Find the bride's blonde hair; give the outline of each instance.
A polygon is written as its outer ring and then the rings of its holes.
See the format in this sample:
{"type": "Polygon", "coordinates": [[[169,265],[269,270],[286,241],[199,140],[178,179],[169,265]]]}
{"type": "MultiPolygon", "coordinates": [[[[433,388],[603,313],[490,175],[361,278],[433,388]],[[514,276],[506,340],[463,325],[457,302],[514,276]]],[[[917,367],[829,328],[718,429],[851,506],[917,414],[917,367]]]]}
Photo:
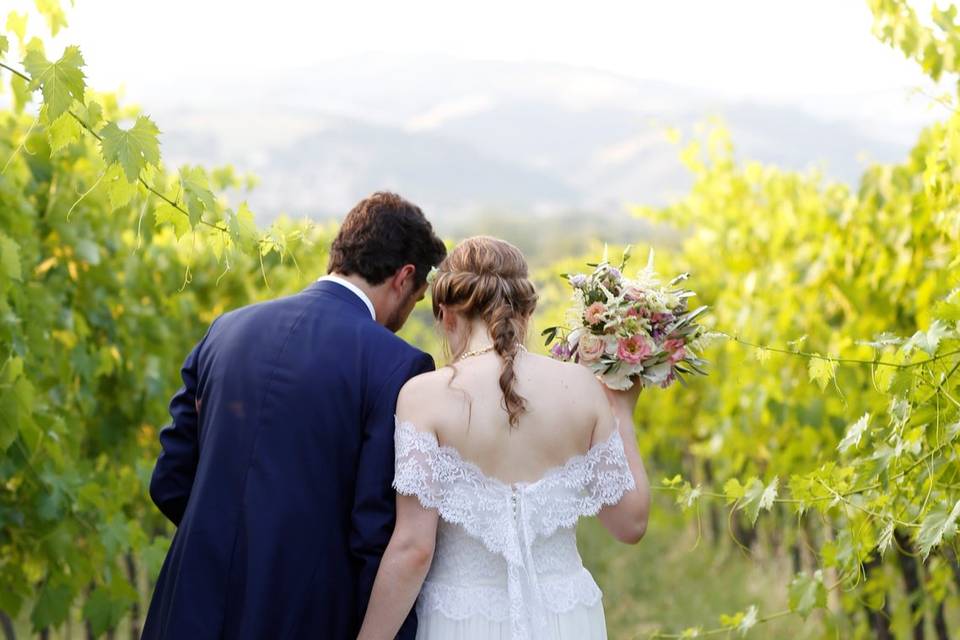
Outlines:
{"type": "MultiPolygon", "coordinates": [[[[439,320],[442,306],[471,320],[479,317],[485,322],[492,338],[494,349],[503,361],[499,383],[511,426],[516,426],[520,415],[526,411],[526,400],[514,390],[516,378],[514,369],[515,359],[526,337],[529,321],[536,307],[538,294],[528,276],[528,268],[522,252],[509,242],[488,236],[476,236],[466,239],[457,245],[440,265],[431,286],[431,293],[434,317],[439,320]]],[[[454,360],[462,354],[465,347],[461,345],[457,353],[450,354],[454,360]]]]}

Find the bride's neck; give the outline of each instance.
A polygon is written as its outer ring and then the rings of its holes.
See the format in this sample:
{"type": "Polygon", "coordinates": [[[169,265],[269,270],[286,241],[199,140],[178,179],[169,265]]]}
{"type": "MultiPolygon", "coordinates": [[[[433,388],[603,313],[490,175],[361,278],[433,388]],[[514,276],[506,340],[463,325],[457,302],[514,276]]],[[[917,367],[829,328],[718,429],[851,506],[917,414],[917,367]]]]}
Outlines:
{"type": "Polygon", "coordinates": [[[487,324],[482,319],[478,318],[472,321],[469,326],[467,339],[464,345],[463,352],[468,352],[485,347],[493,343],[487,324]]]}

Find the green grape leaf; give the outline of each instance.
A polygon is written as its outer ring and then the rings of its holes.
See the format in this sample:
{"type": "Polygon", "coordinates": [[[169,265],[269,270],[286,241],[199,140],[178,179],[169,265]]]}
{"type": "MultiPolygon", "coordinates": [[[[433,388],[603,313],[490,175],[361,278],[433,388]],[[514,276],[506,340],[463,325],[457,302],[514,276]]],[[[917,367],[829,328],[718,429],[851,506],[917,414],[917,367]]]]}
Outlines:
{"type": "Polygon", "coordinates": [[[757,623],[758,613],[758,609],[756,605],[750,605],[742,618],[737,625],[737,630],[742,637],[753,628],[757,623]]]}
{"type": "Polygon", "coordinates": [[[809,381],[816,381],[820,387],[824,391],[826,387],[834,377],[837,369],[837,363],[832,360],[825,359],[821,357],[815,357],[810,359],[808,364],[809,370],[809,381]]]}
{"type": "Polygon", "coordinates": [[[61,5],[60,0],[33,0],[38,11],[46,20],[52,36],[56,36],[60,29],[67,26],[66,16],[61,5]]]}
{"type": "Polygon", "coordinates": [[[162,202],[156,209],[154,213],[155,217],[155,225],[160,226],[164,224],[171,224],[178,239],[190,231],[191,227],[186,215],[181,211],[168,203],[162,202]]]}
{"type": "Polygon", "coordinates": [[[859,444],[862,437],[869,425],[870,413],[866,413],[849,427],[844,437],[836,447],[842,454],[852,447],[856,448],[859,444]]]}
{"type": "Polygon", "coordinates": [[[156,165],[161,161],[158,140],[159,130],[149,117],[141,115],[129,130],[122,130],[114,120],[105,125],[100,132],[102,140],[102,156],[108,164],[118,163],[123,169],[128,181],[132,183],[137,181],[141,171],[148,165],[156,165]]]}
{"type": "Polygon", "coordinates": [[[949,327],[938,319],[935,319],[927,331],[918,331],[904,344],[902,348],[906,353],[910,353],[915,347],[931,355],[935,355],[940,343],[943,338],[947,337],[952,333],[949,327]]]}
{"type": "Polygon", "coordinates": [[[926,560],[931,550],[941,544],[944,539],[948,539],[956,533],[957,527],[956,522],[960,512],[960,500],[958,500],[949,512],[943,507],[933,508],[925,517],[917,534],[916,540],[923,559],[926,560]]]}
{"type": "Polygon", "coordinates": [[[16,35],[20,44],[24,41],[28,19],[28,14],[26,12],[22,13],[17,13],[16,11],[12,11],[7,15],[6,30],[16,35]]]}
{"type": "Polygon", "coordinates": [[[3,35],[0,35],[0,56],[5,56],[9,48],[9,41],[7,37],[3,35]]]}
{"type": "Polygon", "coordinates": [[[97,101],[91,101],[79,108],[78,109],[78,116],[90,129],[94,129],[102,120],[102,107],[97,101]]]}
{"type": "Polygon", "coordinates": [[[255,247],[258,237],[257,229],[252,212],[249,209],[246,202],[242,202],[235,214],[228,213],[228,230],[235,245],[244,250],[251,250],[255,247]]]}
{"type": "Polygon", "coordinates": [[[63,55],[57,62],[49,62],[42,51],[37,48],[29,48],[23,62],[23,66],[31,77],[30,89],[35,89],[39,87],[42,93],[48,119],[53,121],[69,109],[74,100],[83,101],[85,88],[84,75],[81,68],[85,63],[78,47],[68,45],[63,55]]]}
{"type": "Polygon", "coordinates": [[[116,603],[112,600],[108,591],[104,588],[98,588],[91,593],[83,608],[84,617],[90,625],[90,629],[94,637],[99,637],[108,630],[114,628],[125,613],[125,606],[121,603],[116,603]]]}
{"type": "Polygon", "coordinates": [[[689,482],[684,482],[676,497],[676,504],[681,505],[684,511],[693,506],[702,494],[702,490],[700,486],[692,487],[689,482]]]}
{"type": "Polygon", "coordinates": [[[808,576],[806,572],[797,573],[791,582],[788,589],[788,602],[790,610],[800,614],[802,618],[806,619],[813,609],[826,607],[827,592],[823,582],[822,571],[817,569],[812,576],[808,576]]]}
{"type": "Polygon", "coordinates": [[[10,81],[13,95],[14,111],[18,114],[22,113],[25,107],[30,101],[32,93],[26,80],[18,76],[14,76],[10,81]]]}
{"type": "Polygon", "coordinates": [[[881,556],[883,556],[892,543],[894,535],[895,525],[894,521],[891,518],[885,525],[878,539],[878,548],[881,556]]]}
{"type": "Polygon", "coordinates": [[[128,204],[136,193],[138,188],[138,182],[128,182],[124,174],[122,167],[118,164],[114,164],[106,171],[105,180],[108,197],[110,202],[111,210],[115,210],[128,204]]]}
{"type": "Polygon", "coordinates": [[[17,437],[19,429],[19,406],[17,401],[15,388],[8,386],[5,388],[0,388],[0,453],[5,452],[17,437]]]}
{"type": "Polygon", "coordinates": [[[77,141],[82,136],[82,130],[80,125],[76,120],[68,111],[62,114],[47,127],[47,133],[50,144],[51,152],[54,153],[73,142],[77,141]]]}
{"type": "Polygon", "coordinates": [[[48,583],[42,589],[34,605],[31,615],[34,631],[38,632],[49,627],[57,627],[65,621],[68,615],[73,598],[73,594],[70,588],[64,585],[56,585],[48,583]]]}
{"type": "Polygon", "coordinates": [[[661,481],[662,485],[670,487],[670,486],[674,486],[679,484],[682,482],[682,478],[680,474],[675,474],[672,478],[668,478],[664,477],[661,481]]]}
{"type": "Polygon", "coordinates": [[[737,478],[730,478],[723,486],[725,496],[728,504],[732,503],[744,496],[745,488],[739,481],[737,478]]]}
{"type": "Polygon", "coordinates": [[[22,276],[20,258],[20,245],[4,234],[0,233],[0,273],[7,278],[11,280],[22,281],[22,276]]]}
{"type": "Polygon", "coordinates": [[[760,510],[770,510],[777,495],[778,489],[778,478],[774,477],[770,484],[766,486],[757,478],[752,478],[745,488],[743,497],[742,508],[746,510],[752,524],[756,523],[760,510]]]}
{"type": "Polygon", "coordinates": [[[189,216],[190,225],[194,227],[200,224],[204,212],[215,210],[215,195],[210,191],[207,176],[201,167],[185,167],[180,170],[180,182],[184,199],[189,216]]]}
{"type": "Polygon", "coordinates": [[[137,601],[137,594],[129,582],[121,578],[114,577],[109,585],[97,588],[90,595],[83,608],[84,617],[90,624],[94,636],[98,637],[107,631],[116,627],[128,612],[130,606],[137,601]]]}
{"type": "Polygon", "coordinates": [[[960,433],[960,420],[947,426],[945,430],[946,432],[946,442],[952,442],[960,433]]]}

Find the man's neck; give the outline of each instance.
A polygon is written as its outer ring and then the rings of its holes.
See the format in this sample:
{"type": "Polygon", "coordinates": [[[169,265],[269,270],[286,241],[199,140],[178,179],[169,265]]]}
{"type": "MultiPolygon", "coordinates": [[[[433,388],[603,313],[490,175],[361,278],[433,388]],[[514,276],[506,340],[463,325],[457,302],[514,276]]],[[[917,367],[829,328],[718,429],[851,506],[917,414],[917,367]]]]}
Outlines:
{"type": "Polygon", "coordinates": [[[336,277],[351,283],[365,294],[374,306],[375,314],[378,321],[383,317],[382,302],[381,292],[378,287],[371,286],[365,279],[358,275],[347,275],[340,273],[335,272],[328,274],[336,277]]]}

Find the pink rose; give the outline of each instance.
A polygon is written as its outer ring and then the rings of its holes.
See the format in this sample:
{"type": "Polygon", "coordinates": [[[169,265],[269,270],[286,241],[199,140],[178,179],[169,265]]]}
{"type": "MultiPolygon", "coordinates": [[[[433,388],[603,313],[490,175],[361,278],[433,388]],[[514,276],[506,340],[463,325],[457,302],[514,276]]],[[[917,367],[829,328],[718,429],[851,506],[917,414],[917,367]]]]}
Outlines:
{"type": "Polygon", "coordinates": [[[585,311],[584,317],[588,325],[593,325],[602,322],[602,316],[606,309],[602,302],[593,302],[585,311]]]}
{"type": "Polygon", "coordinates": [[[652,354],[653,350],[653,345],[651,340],[644,336],[637,335],[619,341],[617,355],[619,359],[630,364],[637,364],[652,354]]]}
{"type": "Polygon", "coordinates": [[[686,351],[684,342],[682,339],[672,338],[664,341],[662,349],[669,354],[668,358],[671,363],[675,363],[686,357],[686,351]]]}
{"type": "Polygon", "coordinates": [[[591,363],[599,360],[604,351],[605,343],[602,337],[590,333],[586,333],[581,336],[578,349],[581,362],[591,363]]]}
{"type": "Polygon", "coordinates": [[[626,299],[634,302],[643,300],[645,296],[645,292],[642,288],[632,285],[625,288],[624,295],[626,299]]]}

